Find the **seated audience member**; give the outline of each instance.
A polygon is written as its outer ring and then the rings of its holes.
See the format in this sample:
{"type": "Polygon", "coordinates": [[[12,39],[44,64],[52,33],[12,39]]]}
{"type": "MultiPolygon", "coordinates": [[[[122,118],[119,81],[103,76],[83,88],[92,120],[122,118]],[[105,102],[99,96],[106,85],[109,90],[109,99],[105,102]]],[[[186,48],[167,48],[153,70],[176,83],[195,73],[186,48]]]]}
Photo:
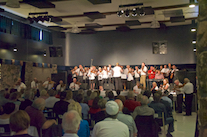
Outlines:
{"type": "Polygon", "coordinates": [[[15,104],[15,110],[19,110],[19,107],[21,103],[22,102],[18,101],[18,95],[19,97],[18,92],[13,92],[12,95],[11,93],[9,98],[11,101],[12,102],[15,104]]]}
{"type": "Polygon", "coordinates": [[[82,108],[83,119],[88,119],[88,115],[89,107],[86,103],[83,103],[84,98],[82,94],[78,94],[76,97],[76,102],[77,100],[78,104],[79,102],[82,108]]]}
{"type": "Polygon", "coordinates": [[[161,98],[162,100],[167,101],[170,105],[172,108],[172,100],[168,97],[169,93],[167,90],[163,92],[163,96],[161,98]]]}
{"type": "Polygon", "coordinates": [[[155,112],[154,109],[150,108],[148,105],[149,101],[147,96],[143,95],[141,98],[141,106],[139,106],[135,108],[133,113],[132,114],[133,119],[135,119],[137,115],[146,116],[154,115],[155,112]]]}
{"type": "Polygon", "coordinates": [[[124,106],[123,105],[122,101],[118,99],[117,99],[114,101],[118,104],[119,108],[119,112],[117,116],[117,119],[127,125],[129,129],[131,137],[137,137],[137,129],[133,118],[132,117],[132,116],[124,114],[123,113],[122,111],[124,106]]]}
{"type": "Polygon", "coordinates": [[[135,101],[134,97],[135,99],[134,92],[129,91],[128,94],[128,98],[124,103],[124,107],[129,108],[127,109],[131,112],[135,111],[134,110],[137,106],[141,106],[141,105],[139,101],[135,101]]]}
{"type": "Polygon", "coordinates": [[[30,117],[30,126],[35,126],[37,129],[39,133],[40,129],[43,129],[43,131],[50,128],[53,124],[57,124],[55,120],[54,119],[52,120],[47,120],[44,115],[43,112],[43,111],[45,107],[45,100],[42,98],[39,98],[35,99],[32,105],[27,107],[25,110],[28,114],[30,117]]]}
{"type": "Polygon", "coordinates": [[[12,113],[14,112],[15,108],[15,104],[11,102],[9,102],[4,105],[3,106],[3,113],[4,114],[0,115],[0,124],[4,125],[9,124],[9,120],[12,113]]]}
{"type": "Polygon", "coordinates": [[[101,110],[99,112],[95,113],[94,117],[92,118],[95,120],[95,124],[96,123],[105,119],[106,118],[105,105],[107,102],[106,100],[102,98],[102,100],[101,98],[98,102],[98,105],[101,110]]]}
{"type": "Polygon", "coordinates": [[[152,96],[151,97],[152,93],[149,91],[147,90],[142,94],[148,97],[149,101],[149,103],[147,104],[149,104],[154,100],[152,96]]]}
{"type": "Polygon", "coordinates": [[[97,93],[98,92],[92,92],[90,96],[90,100],[88,101],[88,105],[91,107],[93,103],[94,98],[98,96],[97,93]]]}
{"type": "Polygon", "coordinates": [[[119,111],[119,108],[117,103],[113,101],[108,101],[106,104],[106,108],[107,118],[104,119],[104,120],[97,123],[96,124],[93,129],[92,137],[129,137],[129,130],[126,124],[123,123],[117,120],[117,116],[119,111]]]}
{"type": "Polygon", "coordinates": [[[57,93],[58,92],[52,89],[48,91],[49,96],[45,101],[45,107],[49,108],[53,108],[55,103],[58,101],[59,101],[61,100],[55,97],[55,96],[57,93]]]}
{"type": "Polygon", "coordinates": [[[84,98],[84,103],[88,104],[89,99],[90,101],[90,96],[92,92],[90,91],[92,90],[88,90],[85,97],[84,98]]]}
{"type": "Polygon", "coordinates": [[[98,103],[100,99],[99,97],[95,97],[93,101],[93,103],[91,107],[90,108],[90,109],[88,113],[93,114],[94,114],[100,111],[102,109],[99,108],[98,103]]]}
{"type": "Polygon", "coordinates": [[[27,90],[26,92],[25,90],[24,97],[25,100],[21,102],[20,107],[19,105],[19,110],[25,110],[26,108],[27,107],[32,105],[34,96],[34,92],[30,91],[32,90],[27,90]]]}
{"type": "Polygon", "coordinates": [[[136,82],[138,83],[133,87],[133,92],[137,95],[141,93],[142,89],[140,87],[140,82],[136,82]]]}
{"type": "MultiPolygon", "coordinates": [[[[77,134],[78,134],[79,137],[89,137],[90,135],[90,131],[88,121],[84,120],[81,120],[79,129],[77,134]]],[[[82,117],[82,114],[81,109],[82,109],[79,103],[78,102],[74,102],[68,105],[68,111],[74,110],[78,112],[79,116],[82,117]]]]}
{"type": "Polygon", "coordinates": [[[141,94],[140,94],[136,97],[136,101],[137,101],[141,102],[141,99],[143,95],[141,94]]]}
{"type": "Polygon", "coordinates": [[[76,110],[72,110],[68,112],[66,112],[63,116],[62,123],[62,127],[65,133],[64,133],[63,137],[78,137],[77,132],[78,132],[81,120],[81,118],[78,113],[79,112],[74,111],[76,110]]]}
{"type": "Polygon", "coordinates": [[[79,90],[80,86],[77,82],[77,79],[75,78],[73,78],[73,82],[71,84],[70,82],[69,88],[70,90],[75,91],[79,90]]]}
{"type": "Polygon", "coordinates": [[[114,97],[115,99],[114,94],[111,90],[109,93],[108,91],[108,96],[109,100],[107,101],[114,101],[114,97]]]}
{"type": "Polygon", "coordinates": [[[27,128],[28,129],[30,125],[30,118],[28,114],[26,114],[28,113],[22,110],[20,110],[11,115],[10,120],[10,126],[11,130],[15,132],[15,136],[14,134],[13,137],[33,137],[29,135],[28,134],[27,128]]]}
{"type": "Polygon", "coordinates": [[[166,136],[168,137],[172,137],[173,136],[169,133],[174,131],[174,121],[173,117],[167,117],[167,113],[165,105],[160,102],[161,97],[160,94],[156,93],[155,93],[153,97],[154,98],[154,102],[153,100],[149,105],[149,107],[153,108],[155,112],[156,113],[157,113],[159,117],[162,117],[162,112],[164,112],[165,122],[167,124],[169,124],[168,128],[168,132],[166,136]]]}
{"type": "Polygon", "coordinates": [[[40,97],[38,98],[42,98],[46,100],[48,98],[48,94],[46,90],[44,89],[40,91],[40,97]]]}
{"type": "Polygon", "coordinates": [[[5,95],[5,91],[4,90],[0,90],[0,106],[2,106],[8,102],[11,102],[9,100],[5,98],[4,93],[5,95]]]}
{"type": "Polygon", "coordinates": [[[60,97],[60,101],[58,101],[54,104],[53,111],[55,113],[58,115],[63,115],[66,111],[67,113],[68,106],[69,104],[66,100],[66,98],[67,92],[61,92],[60,97]]]}
{"type": "Polygon", "coordinates": [[[66,90],[67,94],[66,97],[66,101],[70,103],[74,102],[73,97],[73,92],[70,90],[66,90]]]}

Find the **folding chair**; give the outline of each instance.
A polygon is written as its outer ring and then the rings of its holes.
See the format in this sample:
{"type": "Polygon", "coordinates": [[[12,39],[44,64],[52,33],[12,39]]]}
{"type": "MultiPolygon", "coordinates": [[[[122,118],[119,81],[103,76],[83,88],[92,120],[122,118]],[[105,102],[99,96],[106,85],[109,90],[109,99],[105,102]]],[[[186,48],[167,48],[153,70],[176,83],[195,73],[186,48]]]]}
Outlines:
{"type": "Polygon", "coordinates": [[[166,133],[165,120],[164,111],[163,113],[162,111],[161,116],[160,118],[158,114],[156,114],[154,115],[155,119],[156,123],[157,122],[160,127],[162,127],[163,125],[164,133],[166,133]]]}
{"type": "Polygon", "coordinates": [[[6,125],[0,124],[0,136],[10,136],[11,134],[11,133],[10,129],[9,124],[4,124],[6,125]]]}

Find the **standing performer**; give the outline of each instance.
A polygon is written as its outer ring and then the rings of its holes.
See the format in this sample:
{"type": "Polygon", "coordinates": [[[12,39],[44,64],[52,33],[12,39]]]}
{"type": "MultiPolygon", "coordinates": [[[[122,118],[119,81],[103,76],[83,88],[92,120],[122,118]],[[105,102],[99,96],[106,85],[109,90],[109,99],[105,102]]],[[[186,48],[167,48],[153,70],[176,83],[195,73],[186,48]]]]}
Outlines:
{"type": "Polygon", "coordinates": [[[107,69],[108,71],[108,83],[110,83],[114,84],[113,74],[113,70],[111,66],[111,64],[109,64],[107,69]]]}
{"type": "Polygon", "coordinates": [[[108,70],[106,66],[104,66],[103,71],[103,84],[108,83],[108,70]]]}
{"type": "Polygon", "coordinates": [[[182,83],[179,82],[179,80],[175,80],[174,83],[174,89],[176,93],[177,97],[177,113],[182,113],[182,109],[183,99],[183,92],[181,92],[180,88],[182,87],[182,83]]]}
{"type": "Polygon", "coordinates": [[[98,74],[97,72],[98,78],[98,84],[99,88],[101,85],[102,87],[104,82],[103,79],[103,72],[101,67],[98,68],[98,74]]]}
{"type": "Polygon", "coordinates": [[[141,76],[140,80],[140,84],[143,84],[143,89],[146,89],[146,79],[147,67],[146,67],[144,62],[143,61],[140,71],[141,76]]]}
{"type": "Polygon", "coordinates": [[[132,83],[134,79],[133,77],[134,73],[132,70],[132,68],[129,68],[128,71],[127,85],[127,86],[129,90],[132,90],[133,86],[132,88],[132,83]]]}
{"type": "Polygon", "coordinates": [[[139,82],[140,80],[139,70],[138,66],[135,66],[134,75],[135,73],[135,83],[139,82]]]}
{"type": "Polygon", "coordinates": [[[84,70],[82,66],[83,65],[79,65],[79,68],[76,70],[77,74],[77,78],[80,83],[83,83],[83,78],[84,70]]]}
{"type": "Polygon", "coordinates": [[[77,78],[78,75],[77,70],[78,69],[76,65],[74,68],[74,69],[71,70],[72,74],[72,78],[77,78]]]}
{"type": "Polygon", "coordinates": [[[90,87],[91,90],[94,90],[95,84],[95,78],[97,73],[95,69],[95,66],[92,66],[91,69],[90,69],[88,74],[90,87]]]}
{"type": "Polygon", "coordinates": [[[113,68],[114,74],[113,76],[115,81],[115,89],[118,90],[122,90],[121,76],[121,72],[123,72],[123,71],[119,65],[119,63],[116,63],[116,66],[113,68]]]}

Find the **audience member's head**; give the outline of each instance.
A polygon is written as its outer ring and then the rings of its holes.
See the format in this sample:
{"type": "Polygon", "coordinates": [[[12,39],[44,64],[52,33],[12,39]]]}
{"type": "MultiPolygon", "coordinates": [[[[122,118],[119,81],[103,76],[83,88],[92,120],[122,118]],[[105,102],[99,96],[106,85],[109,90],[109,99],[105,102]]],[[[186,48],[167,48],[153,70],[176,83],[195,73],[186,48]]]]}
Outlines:
{"type": "Polygon", "coordinates": [[[97,97],[97,92],[92,92],[90,96],[90,100],[94,100],[95,97],[97,97]]]}
{"type": "Polygon", "coordinates": [[[103,110],[104,108],[105,110],[105,106],[107,102],[106,99],[102,98],[98,101],[98,104],[99,108],[103,110]]]}
{"type": "Polygon", "coordinates": [[[52,89],[48,90],[48,92],[49,96],[53,97],[54,96],[58,93],[56,92],[58,91],[52,89]]]}
{"type": "Polygon", "coordinates": [[[78,113],[78,112],[74,110],[70,110],[72,111],[67,112],[63,115],[62,124],[63,129],[65,133],[77,133],[79,129],[81,118],[78,113]]]}
{"type": "Polygon", "coordinates": [[[116,90],[117,96],[120,95],[121,91],[120,90],[116,90]]]}
{"type": "Polygon", "coordinates": [[[73,98],[73,92],[70,90],[66,90],[67,94],[66,96],[66,100],[69,100],[73,98]]]}
{"type": "Polygon", "coordinates": [[[68,107],[68,111],[74,110],[78,112],[79,116],[82,117],[82,109],[81,105],[77,102],[73,102],[69,104],[68,107]]]}
{"type": "Polygon", "coordinates": [[[12,131],[16,132],[17,135],[19,131],[20,132],[23,134],[27,133],[27,130],[30,125],[30,118],[28,114],[26,114],[28,113],[22,110],[20,110],[10,116],[10,127],[12,131]]]}
{"type": "Polygon", "coordinates": [[[143,95],[142,94],[138,94],[136,98],[136,101],[141,101],[141,99],[143,95]]]}
{"type": "Polygon", "coordinates": [[[36,109],[41,111],[44,110],[45,106],[45,100],[42,98],[38,98],[36,99],[35,99],[32,105],[32,107],[36,108],[36,109]]]}
{"type": "Polygon", "coordinates": [[[11,90],[10,88],[10,94],[14,92],[17,92],[17,89],[12,88],[11,90]]]}
{"type": "Polygon", "coordinates": [[[147,96],[143,95],[141,99],[141,105],[147,105],[149,102],[149,100],[147,96]]]}
{"type": "Polygon", "coordinates": [[[151,95],[151,92],[148,90],[147,90],[142,94],[148,97],[149,99],[151,95]]]}
{"type": "Polygon", "coordinates": [[[95,97],[94,99],[91,107],[95,109],[98,109],[99,108],[98,103],[100,99],[99,97],[95,97]]]}
{"type": "Polygon", "coordinates": [[[90,96],[92,92],[93,91],[89,90],[87,92],[87,96],[90,97],[90,96]]]}
{"type": "Polygon", "coordinates": [[[100,95],[100,90],[96,90],[98,91],[93,91],[97,93],[97,97],[101,96],[100,95]]]}
{"type": "Polygon", "coordinates": [[[106,104],[106,112],[109,118],[110,117],[114,119],[116,119],[117,115],[119,111],[119,107],[117,103],[114,101],[108,101],[106,104]]]}
{"type": "Polygon", "coordinates": [[[163,93],[163,96],[168,96],[169,95],[169,91],[165,90],[163,93]]]}
{"type": "Polygon", "coordinates": [[[118,98],[116,99],[120,99],[122,102],[123,104],[125,102],[126,98],[125,96],[120,95],[116,97],[118,98]]]}
{"type": "Polygon", "coordinates": [[[133,91],[129,91],[128,94],[128,99],[134,99],[135,96],[133,91]]]}
{"type": "Polygon", "coordinates": [[[65,100],[66,98],[67,92],[61,92],[60,95],[60,100],[65,100]]]}
{"type": "Polygon", "coordinates": [[[44,88],[42,91],[41,89],[40,96],[47,96],[48,94],[46,90],[44,88]]]}
{"type": "Polygon", "coordinates": [[[13,92],[12,94],[11,92],[9,99],[13,101],[17,101],[18,97],[18,93],[17,92],[13,92]]]}
{"type": "Polygon", "coordinates": [[[108,96],[109,100],[114,100],[114,94],[111,90],[109,93],[108,91],[108,96]]]}
{"type": "Polygon", "coordinates": [[[156,102],[160,102],[160,99],[161,97],[159,93],[155,93],[153,97],[155,103],[156,102]]]}
{"type": "Polygon", "coordinates": [[[78,94],[80,94],[84,95],[84,90],[83,89],[79,89],[78,92],[78,94]]]}
{"type": "Polygon", "coordinates": [[[4,114],[7,114],[8,115],[12,113],[13,111],[14,113],[15,108],[15,104],[11,102],[9,102],[4,105],[3,106],[3,110],[4,114]]]}
{"type": "Polygon", "coordinates": [[[123,104],[121,100],[120,99],[116,99],[115,101],[118,105],[119,107],[119,111],[122,111],[123,109],[123,104]]]}
{"type": "Polygon", "coordinates": [[[26,90],[24,93],[24,98],[29,100],[33,100],[34,96],[34,92],[33,92],[30,90],[26,90]]]}
{"type": "Polygon", "coordinates": [[[76,96],[76,100],[78,103],[82,103],[84,99],[83,94],[79,94],[76,96]]]}
{"type": "Polygon", "coordinates": [[[105,90],[103,88],[103,86],[99,86],[99,90],[101,91],[105,90]]]}

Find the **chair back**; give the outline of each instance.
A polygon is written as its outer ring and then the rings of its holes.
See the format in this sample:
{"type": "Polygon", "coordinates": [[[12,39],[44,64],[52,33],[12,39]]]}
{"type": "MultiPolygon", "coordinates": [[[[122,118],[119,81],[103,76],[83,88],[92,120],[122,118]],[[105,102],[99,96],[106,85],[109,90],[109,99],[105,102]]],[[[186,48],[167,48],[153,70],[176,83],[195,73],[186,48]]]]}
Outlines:
{"type": "Polygon", "coordinates": [[[155,115],[155,121],[157,122],[159,126],[163,126],[164,130],[164,134],[166,130],[165,126],[166,124],[165,123],[165,119],[164,112],[162,112],[160,117],[160,114],[159,117],[157,113],[156,115],[155,113],[156,117],[155,115]],[[157,116],[158,116],[157,118],[156,116],[157,116]]]}
{"type": "Polygon", "coordinates": [[[11,131],[10,130],[9,124],[0,124],[0,136],[10,136],[11,131]]]}
{"type": "Polygon", "coordinates": [[[145,116],[137,115],[135,119],[136,126],[138,130],[138,137],[158,137],[158,127],[154,119],[153,115],[147,116],[145,116]]]}
{"type": "Polygon", "coordinates": [[[34,137],[39,137],[37,129],[35,126],[30,126],[28,129],[28,134],[34,137]]]}

